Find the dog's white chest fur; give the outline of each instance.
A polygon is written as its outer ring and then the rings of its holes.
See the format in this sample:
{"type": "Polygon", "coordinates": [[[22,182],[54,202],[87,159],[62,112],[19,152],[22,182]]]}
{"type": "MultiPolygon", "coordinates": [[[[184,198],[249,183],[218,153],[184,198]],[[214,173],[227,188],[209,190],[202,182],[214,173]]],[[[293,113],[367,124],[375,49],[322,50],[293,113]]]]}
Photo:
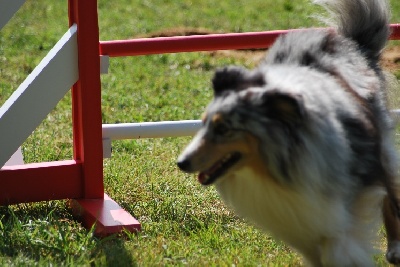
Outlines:
{"type": "Polygon", "coordinates": [[[318,238],[316,235],[317,229],[323,227],[314,216],[326,211],[327,207],[323,200],[310,198],[293,191],[285,189],[275,183],[268,177],[261,177],[249,168],[243,168],[230,177],[227,177],[217,184],[216,187],[223,200],[234,209],[240,215],[251,220],[260,227],[285,240],[291,243],[309,243],[318,238]]]}
{"type": "MultiPolygon", "coordinates": [[[[329,241],[331,237],[338,237],[343,236],[343,240],[337,242],[348,242],[350,247],[353,242],[351,241],[352,237],[347,238],[348,232],[348,226],[351,224],[348,212],[341,201],[328,198],[320,193],[301,193],[291,190],[285,188],[276,184],[273,180],[268,177],[262,177],[249,168],[243,168],[229,177],[225,177],[216,183],[216,187],[223,200],[229,205],[241,216],[249,219],[261,228],[269,232],[276,237],[295,247],[309,259],[318,265],[325,246],[329,241]]],[[[368,264],[368,257],[366,260],[366,267],[368,264]]]]}

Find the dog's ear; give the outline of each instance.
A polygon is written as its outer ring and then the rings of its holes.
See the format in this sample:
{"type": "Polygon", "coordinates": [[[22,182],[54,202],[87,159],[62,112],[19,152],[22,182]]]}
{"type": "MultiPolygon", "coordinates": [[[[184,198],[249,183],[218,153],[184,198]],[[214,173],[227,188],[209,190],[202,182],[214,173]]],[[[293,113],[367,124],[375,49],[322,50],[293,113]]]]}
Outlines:
{"type": "Polygon", "coordinates": [[[235,66],[230,66],[219,69],[217,69],[212,80],[213,87],[215,96],[219,95],[225,91],[240,91],[250,87],[260,87],[264,85],[265,81],[262,73],[257,70],[251,71],[241,67],[235,66]]]}
{"type": "Polygon", "coordinates": [[[272,119],[278,120],[293,125],[297,125],[302,123],[305,117],[305,111],[303,99],[301,95],[292,94],[283,92],[275,91],[265,91],[261,97],[261,102],[266,116],[272,119]]]}
{"type": "Polygon", "coordinates": [[[280,121],[286,124],[294,125],[298,125],[302,123],[306,117],[306,113],[303,99],[301,95],[273,90],[268,90],[257,88],[252,88],[241,93],[242,99],[250,105],[258,109],[262,115],[263,114],[270,119],[280,121]]]}

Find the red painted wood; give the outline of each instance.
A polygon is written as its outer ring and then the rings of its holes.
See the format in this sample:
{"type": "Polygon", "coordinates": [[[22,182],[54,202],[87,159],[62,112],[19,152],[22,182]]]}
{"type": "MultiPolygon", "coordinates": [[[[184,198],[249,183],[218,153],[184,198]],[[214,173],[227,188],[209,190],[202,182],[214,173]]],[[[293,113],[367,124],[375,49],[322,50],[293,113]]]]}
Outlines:
{"type": "Polygon", "coordinates": [[[123,209],[114,201],[108,195],[104,194],[104,199],[91,199],[71,200],[70,204],[74,212],[82,221],[85,227],[89,228],[96,223],[95,232],[96,236],[106,236],[112,234],[121,232],[124,230],[131,232],[141,231],[141,226],[139,222],[127,212],[123,209]]]}
{"type": "Polygon", "coordinates": [[[69,5],[70,25],[76,23],[78,27],[77,35],[78,45],[78,54],[79,80],[72,88],[73,108],[74,152],[74,159],[83,162],[83,182],[84,198],[102,198],[104,193],[103,178],[102,138],[101,95],[100,70],[99,45],[99,34],[97,10],[97,0],[70,0],[69,5]]]}
{"type": "MultiPolygon", "coordinates": [[[[202,35],[184,36],[169,37],[149,38],[143,38],[127,40],[103,41],[100,42],[100,55],[107,55],[111,57],[130,56],[169,53],[188,52],[203,51],[222,50],[239,49],[262,48],[269,48],[274,42],[278,36],[296,30],[277,30],[279,31],[257,32],[235,33],[202,35]]],[[[400,24],[391,24],[392,33],[391,40],[400,40],[400,24]]]]}
{"type": "Polygon", "coordinates": [[[79,79],[72,89],[73,113],[74,145],[74,158],[83,162],[82,176],[83,195],[81,199],[75,199],[70,201],[71,206],[74,214],[79,216],[86,227],[90,228],[96,223],[95,232],[96,235],[103,236],[119,232],[125,229],[132,232],[140,230],[140,223],[104,193],[103,176],[102,126],[101,107],[100,59],[99,52],[99,33],[97,11],[97,0],[69,0],[69,7],[70,25],[76,23],[78,27],[77,37],[78,43],[78,55],[79,79]]]}
{"type": "Polygon", "coordinates": [[[274,31],[270,32],[261,32],[239,33],[200,35],[168,37],[146,38],[127,40],[107,41],[100,41],[100,55],[107,55],[111,57],[128,56],[168,53],[185,52],[203,51],[252,48],[266,48],[272,45],[276,38],[281,34],[287,33],[289,31],[274,31]]]}
{"type": "Polygon", "coordinates": [[[392,24],[391,27],[392,32],[391,36],[391,40],[400,40],[400,23],[398,24],[392,24]]]}
{"type": "Polygon", "coordinates": [[[3,167],[0,171],[0,205],[4,205],[20,203],[54,200],[70,198],[81,198],[83,195],[81,175],[82,171],[82,164],[73,160],[64,161],[37,163],[15,166],[9,166],[3,167]]]}

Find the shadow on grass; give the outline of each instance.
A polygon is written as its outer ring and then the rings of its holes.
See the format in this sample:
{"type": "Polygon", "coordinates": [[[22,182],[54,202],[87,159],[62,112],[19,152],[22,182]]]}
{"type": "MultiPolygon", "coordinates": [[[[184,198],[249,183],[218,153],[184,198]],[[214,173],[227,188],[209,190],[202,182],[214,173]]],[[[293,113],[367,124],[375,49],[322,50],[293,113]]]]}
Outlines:
{"type": "Polygon", "coordinates": [[[138,264],[134,258],[132,254],[126,246],[126,240],[121,237],[117,237],[113,236],[110,240],[100,242],[97,248],[100,254],[102,255],[103,259],[100,265],[103,266],[113,267],[126,266],[138,266],[138,264]]]}
{"type": "Polygon", "coordinates": [[[99,239],[93,236],[93,229],[89,231],[81,226],[80,223],[74,220],[65,204],[61,202],[50,202],[46,203],[24,204],[5,207],[0,207],[0,265],[33,266],[33,265],[46,266],[58,266],[62,265],[69,266],[138,266],[133,257],[125,247],[125,242],[124,238],[117,236],[111,236],[103,239],[99,239]]]}

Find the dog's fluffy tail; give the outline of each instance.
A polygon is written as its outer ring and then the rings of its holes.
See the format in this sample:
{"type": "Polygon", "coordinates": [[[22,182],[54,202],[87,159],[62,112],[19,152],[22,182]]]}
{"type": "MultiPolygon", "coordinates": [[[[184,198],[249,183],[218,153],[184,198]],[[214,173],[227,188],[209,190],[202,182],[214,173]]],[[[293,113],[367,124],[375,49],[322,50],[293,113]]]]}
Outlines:
{"type": "Polygon", "coordinates": [[[361,50],[369,60],[375,61],[379,60],[379,56],[387,41],[390,34],[389,22],[390,16],[390,12],[388,0],[315,0],[314,2],[323,6],[331,13],[338,31],[342,35],[353,40],[359,44],[361,50]]]}

